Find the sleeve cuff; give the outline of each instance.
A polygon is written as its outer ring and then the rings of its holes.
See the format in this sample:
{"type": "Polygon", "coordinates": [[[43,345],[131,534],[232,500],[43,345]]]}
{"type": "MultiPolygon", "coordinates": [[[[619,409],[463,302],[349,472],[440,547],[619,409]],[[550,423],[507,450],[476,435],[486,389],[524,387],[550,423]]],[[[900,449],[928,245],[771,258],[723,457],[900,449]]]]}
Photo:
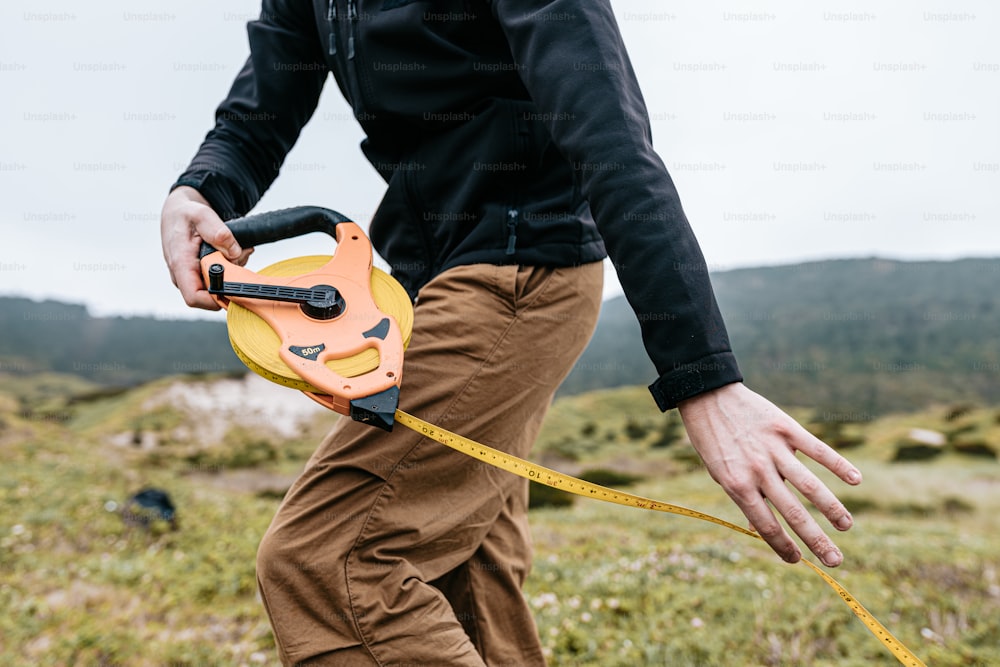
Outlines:
{"type": "Polygon", "coordinates": [[[182,186],[186,186],[194,188],[207,200],[209,204],[222,220],[226,221],[243,217],[250,208],[245,206],[247,199],[246,195],[234,182],[227,178],[211,171],[189,170],[180,176],[176,182],[170,187],[170,191],[182,186]]]}
{"type": "Polygon", "coordinates": [[[689,364],[677,365],[674,370],[664,374],[648,387],[660,411],[665,411],[676,407],[682,401],[722,386],[743,380],[734,355],[730,351],[711,355],[689,364]]]}

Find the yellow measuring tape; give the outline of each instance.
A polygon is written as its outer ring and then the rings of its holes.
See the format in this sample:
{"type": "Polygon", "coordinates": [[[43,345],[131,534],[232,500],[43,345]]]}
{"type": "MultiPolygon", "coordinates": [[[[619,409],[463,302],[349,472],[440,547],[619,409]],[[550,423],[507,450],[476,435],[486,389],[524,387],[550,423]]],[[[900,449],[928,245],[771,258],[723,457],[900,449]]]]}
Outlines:
{"type": "MultiPolygon", "coordinates": [[[[477,442],[436,426],[402,411],[396,410],[395,421],[424,436],[478,460],[532,481],[571,493],[612,503],[644,509],[681,515],[713,523],[763,541],[759,534],[727,521],[686,507],[670,504],[616,490],[579,479],[528,461],[477,442]]],[[[804,557],[800,562],[812,569],[830,585],[872,633],[897,659],[900,663],[909,667],[927,667],[924,663],[871,614],[867,609],[836,580],[804,557]]]]}
{"type": "MultiPolygon", "coordinates": [[[[529,480],[578,495],[626,506],[681,515],[715,524],[762,541],[757,533],[727,521],[699,511],[634,495],[585,481],[530,462],[438,427],[397,409],[394,420],[420,434],[473,458],[529,480]]],[[[228,310],[227,321],[231,344],[238,357],[254,372],[278,384],[305,391],[324,393],[306,382],[279,358],[280,340],[267,323],[252,312],[233,303],[228,310]]],[[[876,638],[906,667],[927,667],[918,657],[898,640],[852,595],[830,575],[804,557],[800,562],[812,569],[837,593],[876,638]]],[[[406,345],[413,326],[413,312],[408,295],[394,278],[377,269],[373,269],[371,282],[373,296],[380,309],[397,319],[406,345]]],[[[329,256],[310,256],[285,260],[259,271],[262,275],[297,276],[326,264],[329,256]]],[[[343,376],[350,377],[366,373],[378,366],[378,355],[372,349],[345,359],[331,360],[328,365],[343,376]]]]}

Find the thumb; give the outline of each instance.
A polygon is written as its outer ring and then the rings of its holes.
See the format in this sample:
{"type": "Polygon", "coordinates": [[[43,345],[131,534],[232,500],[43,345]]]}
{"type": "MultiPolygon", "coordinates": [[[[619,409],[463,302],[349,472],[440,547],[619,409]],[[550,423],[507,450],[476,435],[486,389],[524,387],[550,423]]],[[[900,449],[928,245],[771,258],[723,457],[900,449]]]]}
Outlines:
{"type": "Polygon", "coordinates": [[[200,216],[196,223],[196,230],[198,234],[204,241],[224,254],[229,260],[234,261],[239,259],[242,253],[242,249],[229,227],[223,223],[216,215],[210,216],[200,216]]]}

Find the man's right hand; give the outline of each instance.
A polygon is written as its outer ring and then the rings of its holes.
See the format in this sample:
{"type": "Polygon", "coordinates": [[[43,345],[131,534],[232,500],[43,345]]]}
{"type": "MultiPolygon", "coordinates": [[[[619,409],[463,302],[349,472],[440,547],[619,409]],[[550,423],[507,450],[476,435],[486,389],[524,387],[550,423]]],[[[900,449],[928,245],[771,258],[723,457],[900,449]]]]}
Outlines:
{"type": "Polygon", "coordinates": [[[232,233],[198,191],[188,186],[179,186],[168,195],[161,212],[161,238],[163,254],[173,283],[180,291],[186,304],[191,307],[209,310],[219,310],[219,306],[207,291],[202,278],[200,261],[198,256],[202,241],[223,252],[227,259],[242,266],[254,249],[241,249],[232,233]]]}

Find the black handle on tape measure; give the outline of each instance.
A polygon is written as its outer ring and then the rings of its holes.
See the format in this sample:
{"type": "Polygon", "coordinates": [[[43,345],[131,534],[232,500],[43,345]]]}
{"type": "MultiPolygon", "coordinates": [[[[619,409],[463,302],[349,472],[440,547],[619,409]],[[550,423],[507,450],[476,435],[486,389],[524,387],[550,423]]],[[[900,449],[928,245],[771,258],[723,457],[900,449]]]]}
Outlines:
{"type": "MultiPolygon", "coordinates": [[[[334,238],[337,224],[352,221],[338,212],[325,208],[313,206],[301,206],[258,214],[230,221],[226,223],[243,249],[298,236],[313,232],[323,232],[334,238]]],[[[203,241],[199,254],[199,259],[217,250],[203,241]]]]}

